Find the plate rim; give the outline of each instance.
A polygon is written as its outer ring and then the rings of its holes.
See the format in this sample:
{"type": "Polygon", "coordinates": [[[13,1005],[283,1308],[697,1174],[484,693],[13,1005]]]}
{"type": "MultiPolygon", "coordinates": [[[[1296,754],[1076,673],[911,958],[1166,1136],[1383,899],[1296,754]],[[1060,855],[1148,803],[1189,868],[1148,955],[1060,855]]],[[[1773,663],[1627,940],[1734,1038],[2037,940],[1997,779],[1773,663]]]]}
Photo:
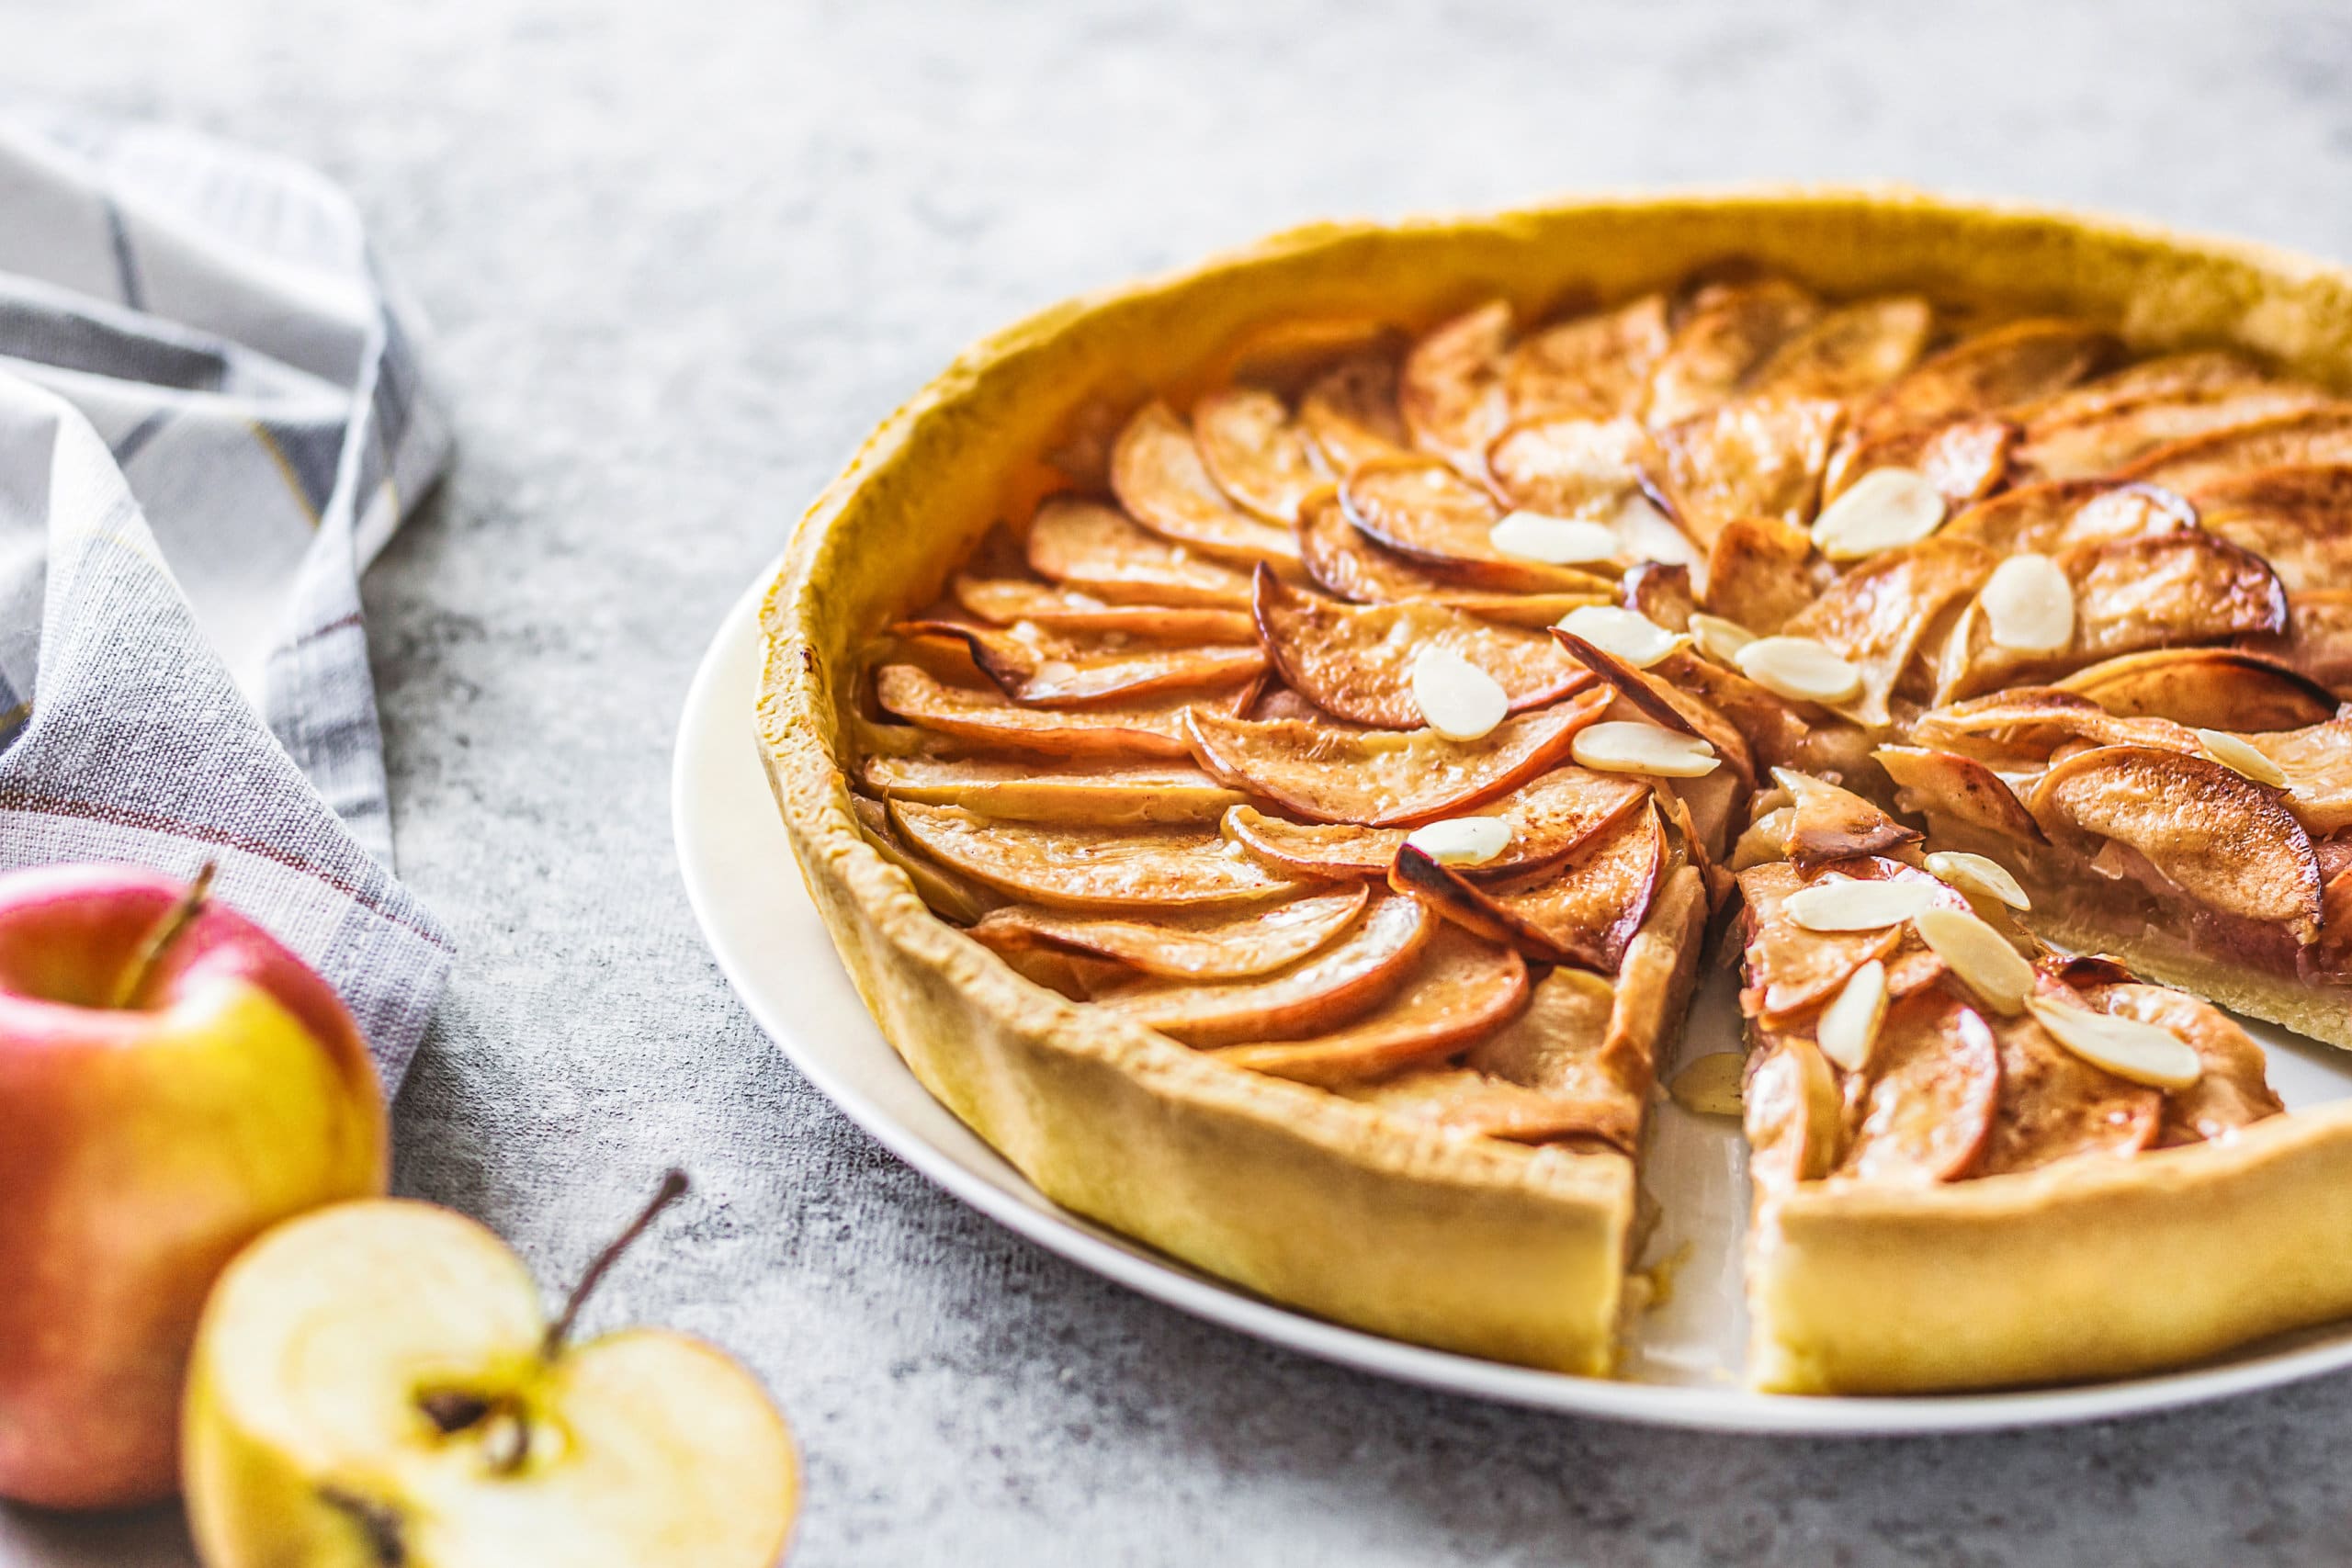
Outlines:
{"type": "MultiPolygon", "coordinates": [[[[1138,1249],[1029,1190],[1030,1201],[985,1178],[845,1078],[807,1043],[768,996],[746,950],[757,938],[736,929],[727,913],[723,886],[763,861],[718,852],[706,840],[709,768],[760,770],[752,715],[761,604],[783,564],[780,554],[730,604],[699,658],[675,724],[670,775],[671,825],[677,866],[700,935],[738,1001],[771,1043],[839,1111],[916,1172],[999,1224],[1089,1271],[1191,1315],[1319,1360],[1444,1393],[1519,1406],[1663,1427],[1729,1433],[1794,1432],[1821,1437],[1921,1436],[2064,1425],[2154,1413],[2294,1383],[2352,1366],[2352,1326],[2335,1339],[2143,1378],[2049,1389],[1901,1396],[1801,1395],[1612,1380],[1526,1368],[1397,1341],[1302,1314],[1138,1249]]],[[[925,1092],[890,1050],[908,1083],[925,1092]]],[[[839,967],[830,942],[824,958],[839,967]]]]}

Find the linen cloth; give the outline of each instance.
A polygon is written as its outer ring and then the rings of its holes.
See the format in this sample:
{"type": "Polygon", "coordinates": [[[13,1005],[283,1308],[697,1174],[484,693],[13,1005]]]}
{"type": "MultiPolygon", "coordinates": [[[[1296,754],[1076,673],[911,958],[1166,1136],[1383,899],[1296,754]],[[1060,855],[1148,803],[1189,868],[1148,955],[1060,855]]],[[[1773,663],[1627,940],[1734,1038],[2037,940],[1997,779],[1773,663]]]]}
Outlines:
{"type": "Polygon", "coordinates": [[[183,875],[217,861],[216,896],[266,927],[322,973],[350,1005],[389,1088],[397,1084],[424,1031],[452,960],[449,938],[391,874],[391,825],[357,577],[446,462],[447,423],[420,384],[411,313],[394,300],[347,197],[310,169],[186,132],[21,108],[0,116],[0,869],[58,862],[129,861],[183,875]]]}

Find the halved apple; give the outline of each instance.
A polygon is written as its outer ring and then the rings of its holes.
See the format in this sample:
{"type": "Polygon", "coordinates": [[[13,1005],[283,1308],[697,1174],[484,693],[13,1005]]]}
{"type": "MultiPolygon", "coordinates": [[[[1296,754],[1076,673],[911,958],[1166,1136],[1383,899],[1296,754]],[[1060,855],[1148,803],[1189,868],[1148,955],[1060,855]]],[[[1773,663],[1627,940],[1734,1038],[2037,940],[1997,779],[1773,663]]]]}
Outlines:
{"type": "Polygon", "coordinates": [[[1849,571],[1784,625],[1785,634],[1818,640],[1858,668],[1862,676],[1862,691],[1841,710],[1866,726],[1882,728],[1893,723],[1892,701],[1930,634],[1948,623],[1949,613],[1981,590],[1998,562],[1989,550],[1965,541],[1935,536],[1880,553],[1849,571]]]}
{"type": "Polygon", "coordinates": [[[1991,1176],[2034,1170],[2080,1155],[2128,1155],[2152,1146],[2161,1130],[2165,1096],[2162,1090],[2128,1082],[2093,1066],[2054,1041],[2030,1012],[1992,1023],[2001,1059],[2002,1110],[1985,1144],[1977,1175],[1991,1176]]]}
{"type": "Polygon", "coordinates": [[[1334,1084],[1385,1076],[1419,1063],[1446,1056],[1509,1022],[1527,1004],[1530,984],[1526,965],[1516,952],[1478,939],[1449,924],[1436,931],[1415,967],[1387,1001],[1336,1031],[1298,1040],[1229,1046],[1218,1051],[1220,1059],[1269,1075],[1308,1083],[1334,1084]]]}
{"type": "Polygon", "coordinates": [[[1476,882],[1408,844],[1399,850],[1390,874],[1391,886],[1427,900],[1449,919],[1490,941],[1503,942],[1539,961],[1572,964],[1604,976],[1616,974],[1626,947],[1645,919],[1668,862],[1668,846],[1655,808],[1645,808],[1613,822],[1566,864],[1493,883],[1476,882]]]}
{"type": "Polygon", "coordinates": [[[1331,479],[1317,459],[1313,446],[1278,395],[1261,387],[1230,387],[1204,396],[1193,410],[1193,426],[1200,455],[1212,479],[1235,502],[1261,519],[1286,526],[1295,525],[1305,499],[1331,484],[1331,479]]]}
{"type": "Polygon", "coordinates": [[[2116,473],[2115,478],[2158,484],[2182,494],[2195,494],[2236,476],[2287,465],[2352,464],[2352,404],[2335,403],[2180,441],[2152,451],[2116,473]]]}
{"type": "Polygon", "coordinates": [[[2316,388],[2257,384],[2240,388],[2209,389],[2130,403],[2096,413],[2060,420],[2044,420],[2028,426],[2013,459],[2020,472],[2036,478],[2059,479],[2109,474],[2163,446],[2245,426],[2324,405],[2330,397],[2316,388]]]}
{"type": "Polygon", "coordinates": [[[2289,464],[2233,473],[2200,486],[2191,499],[2205,528],[2264,558],[2290,593],[2308,589],[2342,588],[2352,577],[2352,463],[2289,464]]]}
{"type": "Polygon", "coordinates": [[[1238,510],[1214,480],[1191,430],[1162,402],[1151,402],[1137,412],[1122,432],[1111,454],[1111,485],[1121,504],[1135,520],[1167,540],[1222,560],[1246,563],[1296,561],[1294,534],[1238,510]]]}
{"type": "Polygon", "coordinates": [[[1372,542],[1351,524],[1335,493],[1308,502],[1299,529],[1302,561],[1308,576],[1326,592],[1340,599],[1361,604],[1430,603],[1510,626],[1547,627],[1578,606],[1612,602],[1618,590],[1612,580],[1598,573],[1582,574],[1572,589],[1545,593],[1486,592],[1448,581],[1372,542]]]}
{"type": "Polygon", "coordinates": [[[1549,707],[1506,719],[1478,741],[1452,741],[1430,730],[1352,733],[1296,720],[1244,721],[1196,707],[1188,716],[1186,732],[1196,760],[1205,771],[1230,785],[1312,820],[1374,827],[1403,826],[1461,814],[1515,788],[1566,759],[1577,733],[1609,705],[1605,694],[1588,693],[1549,707]]]}
{"type": "Polygon", "coordinates": [[[1028,708],[1009,700],[1000,693],[944,685],[911,664],[886,664],[875,672],[875,696],[881,707],[922,728],[989,748],[1086,759],[1182,759],[1188,755],[1182,725],[1188,698],[1071,710],[1028,708]]]}
{"type": "Polygon", "coordinates": [[[2082,669],[2056,682],[2057,689],[2086,696],[2117,716],[2161,717],[2184,726],[2245,733],[2295,729],[2328,720],[2338,705],[2324,687],[2277,660],[2241,649],[2222,648],[2175,648],[2125,654],[2082,669]]]}
{"type": "Polygon", "coordinates": [[[861,784],[877,796],[965,807],[994,817],[1114,826],[1211,822],[1247,798],[1187,765],[1069,768],[1005,760],[868,756],[860,770],[861,784]]]}
{"type": "Polygon", "coordinates": [[[1041,945],[1113,960],[1146,975],[1196,980],[1233,979],[1263,975],[1297,961],[1323,947],[1356,920],[1366,902],[1369,889],[1360,885],[1334,891],[1315,893],[1267,907],[1189,914],[1159,912],[1148,919],[1139,914],[1091,912],[1018,904],[995,909],[971,928],[970,935],[1000,953],[1041,945]]]}
{"type": "Polygon", "coordinates": [[[1497,548],[1490,536],[1504,513],[1487,493],[1442,462],[1424,459],[1357,468],[1345,478],[1339,491],[1347,517],[1367,538],[1428,572],[1456,584],[1505,592],[1554,593],[1585,592],[1593,581],[1593,572],[1513,556],[1497,548]]]}
{"type": "Polygon", "coordinates": [[[1245,684],[1266,670],[1266,655],[1259,647],[1209,644],[1183,647],[1122,648],[1116,644],[1025,640],[1008,632],[944,621],[901,622],[894,630],[898,635],[950,638],[965,644],[975,665],[1013,702],[1042,707],[1091,707],[1108,703],[1127,703],[1172,690],[1192,693],[1245,684]]]}
{"type": "Polygon", "coordinates": [[[1512,417],[1521,421],[1559,417],[1602,420],[1639,413],[1651,367],[1668,346],[1668,307],[1664,295],[1652,293],[1611,310],[1579,315],[1531,333],[1510,351],[1504,366],[1506,394],[1512,417]]]}
{"type": "Polygon", "coordinates": [[[1018,899],[1069,908],[1200,909],[1271,902],[1306,891],[1306,885],[1274,873],[1249,857],[1226,853],[1216,835],[1175,829],[1126,829],[1022,822],[988,818],[956,807],[898,801],[889,806],[892,823],[906,840],[943,865],[1018,899]]]}
{"type": "Polygon", "coordinates": [[[1922,355],[1936,324],[1933,306],[1917,296],[1887,296],[1833,308],[1788,338],[1744,378],[1739,390],[1749,397],[1850,400],[1878,390],[1911,368],[1922,355]]]}
{"type": "Polygon", "coordinates": [[[1508,300],[1490,301],[1441,324],[1414,344],[1400,367],[1397,394],[1402,417],[1415,445],[1463,475],[1483,479],[1485,453],[1510,417],[1503,367],[1512,332],[1512,311],[1508,300]]]}
{"type": "Polygon", "coordinates": [[[1330,1032],[1382,1001],[1405,979],[1437,927],[1435,917],[1410,897],[1378,896],[1346,935],[1282,970],[1251,980],[1190,984],[1141,980],[1103,992],[1094,998],[1097,1006],[1191,1044],[1204,1046],[1289,1039],[1330,1032]]]}
{"type": "Polygon", "coordinates": [[[1333,475],[1342,475],[1369,463],[1410,458],[1415,453],[1398,405],[1396,360],[1379,353],[1361,353],[1346,358],[1317,378],[1302,397],[1296,420],[1333,475]]]}
{"type": "Polygon", "coordinates": [[[1194,555],[1143,529],[1118,510],[1095,502],[1055,496],[1039,504],[1025,539],[1028,563],[1038,574],[1063,586],[1110,602],[1247,610],[1251,595],[1248,572],[1194,555]]]}
{"type": "Polygon", "coordinates": [[[1734,518],[1766,515],[1796,525],[1809,522],[1820,499],[1822,480],[1833,444],[1845,418],[1844,405],[1832,400],[1776,400],[1734,401],[1658,431],[1655,439],[1660,460],[1656,477],[1679,525],[1706,548],[1734,518]]]}
{"type": "Polygon", "coordinates": [[[1287,586],[1263,569],[1257,577],[1255,612],[1264,649],[1287,684],[1334,715],[1379,728],[1409,730],[1426,723],[1413,687],[1413,664],[1428,649],[1450,649],[1483,671],[1502,687],[1512,713],[1546,705],[1592,683],[1592,675],[1542,632],[1487,624],[1453,610],[1425,604],[1355,606],[1287,586]]]}
{"type": "Polygon", "coordinates": [[[1835,1174],[1869,1181],[1933,1183],[1951,1180],[1969,1173],[1988,1145],[2003,1093],[2002,1060],[1993,1032],[1976,1010],[1941,990],[1928,990],[1895,1003],[1888,1011],[1872,1051],[1867,1087],[1860,1098],[1860,1122],[1836,1167],[1835,1174]]]}
{"type": "Polygon", "coordinates": [[[967,612],[996,626],[1011,626],[1024,621],[1050,632],[1076,636],[1139,637],[1164,643],[1248,643],[1255,637],[1254,623],[1249,614],[1238,610],[1134,603],[1111,603],[1083,592],[1014,579],[986,579],[959,575],[953,583],[953,594],[967,612]]]}
{"type": "Polygon", "coordinates": [[[1822,315],[1821,304],[1809,291],[1785,278],[1768,276],[1702,284],[1687,297],[1668,344],[1652,369],[1643,415],[1654,429],[1707,414],[1734,397],[1749,374],[1792,337],[1813,325],[1822,315]]]}

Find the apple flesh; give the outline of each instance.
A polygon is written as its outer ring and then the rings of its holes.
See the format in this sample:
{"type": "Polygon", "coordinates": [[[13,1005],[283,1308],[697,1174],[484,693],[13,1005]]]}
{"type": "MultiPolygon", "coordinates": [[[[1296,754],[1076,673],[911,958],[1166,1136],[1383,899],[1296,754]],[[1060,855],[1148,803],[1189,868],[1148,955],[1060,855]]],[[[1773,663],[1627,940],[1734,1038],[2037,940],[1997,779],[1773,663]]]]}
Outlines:
{"type": "Polygon", "coordinates": [[[46,868],[0,876],[0,1495],[51,1507],[110,1507],[167,1497],[177,1489],[177,1415],[187,1356],[209,1288],[232,1255],[271,1224],[317,1204],[382,1190],[386,1163],[385,1115],[373,1067],[347,1011],[327,985],[263,929],[217,902],[199,902],[175,924],[189,886],[145,869],[105,865],[46,868]]]}
{"type": "Polygon", "coordinates": [[[681,1334],[633,1328],[574,1346],[548,1327],[531,1275],[498,1237],[471,1220],[429,1203],[383,1199],[339,1205],[292,1220],[264,1237],[228,1269],[205,1313],[191,1369],[185,1418],[186,1480],[191,1526],[208,1568],[511,1568],[536,1563],[596,1568],[763,1568],[783,1551],[795,1513],[798,1474],[790,1434],[756,1380],[719,1351],[681,1334]]]}

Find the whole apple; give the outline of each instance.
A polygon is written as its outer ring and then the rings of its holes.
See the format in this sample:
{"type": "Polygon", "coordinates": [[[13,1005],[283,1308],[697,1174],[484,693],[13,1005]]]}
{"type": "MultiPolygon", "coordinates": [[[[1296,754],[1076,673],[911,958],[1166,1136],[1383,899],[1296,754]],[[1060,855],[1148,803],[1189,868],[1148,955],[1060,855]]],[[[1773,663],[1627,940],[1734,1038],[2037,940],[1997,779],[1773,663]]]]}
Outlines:
{"type": "Polygon", "coordinates": [[[55,1508],[109,1507],[164,1498],[176,1491],[180,1393],[197,1322],[214,1278],[249,1240],[281,1219],[329,1201],[382,1192],[386,1175],[386,1115],[373,1067],[351,1017],[331,987],[260,926],[205,896],[209,872],[193,886],[141,867],[84,864],[0,875],[0,1495],[55,1508]]]}

